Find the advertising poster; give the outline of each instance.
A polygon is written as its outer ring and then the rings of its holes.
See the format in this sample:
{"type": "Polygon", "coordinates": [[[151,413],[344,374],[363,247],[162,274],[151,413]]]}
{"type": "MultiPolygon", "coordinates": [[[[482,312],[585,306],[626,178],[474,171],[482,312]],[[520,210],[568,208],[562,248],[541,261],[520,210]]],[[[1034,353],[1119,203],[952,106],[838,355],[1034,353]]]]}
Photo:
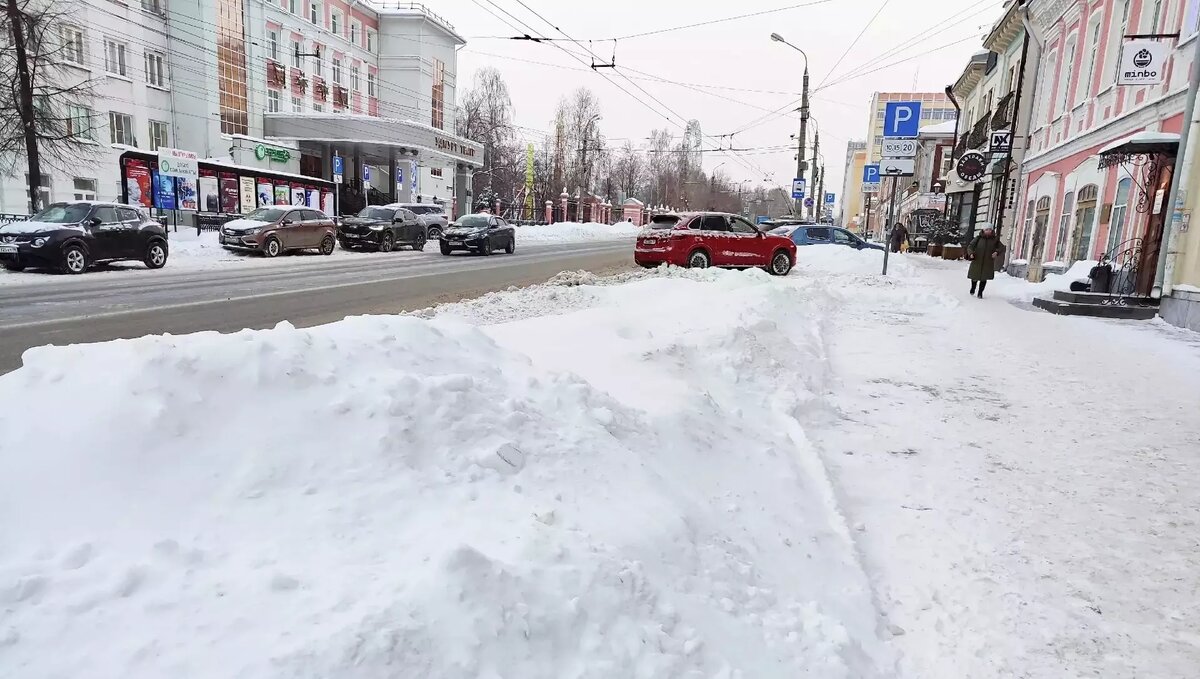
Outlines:
{"type": "Polygon", "coordinates": [[[256,196],[256,186],[253,177],[239,177],[240,208],[240,213],[245,214],[251,212],[259,205],[256,196]]]}
{"type": "Polygon", "coordinates": [[[199,211],[206,212],[215,213],[220,211],[220,200],[217,177],[213,176],[203,176],[198,179],[199,197],[199,211]]]}
{"type": "Polygon", "coordinates": [[[175,184],[178,209],[183,210],[198,211],[198,193],[197,180],[189,178],[179,177],[175,177],[175,184]]]}
{"type": "Polygon", "coordinates": [[[154,172],[153,177],[154,199],[154,207],[161,209],[172,210],[176,209],[175,190],[175,178],[154,172]]]}
{"type": "Polygon", "coordinates": [[[322,199],[322,211],[331,216],[335,216],[334,205],[334,196],[333,192],[324,192],[322,199]]]}
{"type": "Polygon", "coordinates": [[[320,198],[320,190],[312,188],[306,188],[306,205],[311,208],[316,209],[322,209],[320,198]]]}
{"type": "Polygon", "coordinates": [[[148,208],[153,206],[153,182],[150,169],[145,161],[129,159],[126,163],[126,182],[128,193],[128,204],[137,205],[148,208]]]}
{"type": "Polygon", "coordinates": [[[291,189],[291,204],[297,206],[306,206],[306,193],[303,187],[293,185],[291,189]]]}
{"type": "Polygon", "coordinates": [[[287,185],[281,184],[274,187],[274,196],[276,205],[289,205],[291,196],[290,187],[287,185]]]}
{"type": "Polygon", "coordinates": [[[236,213],[239,211],[239,189],[237,177],[229,175],[222,175],[219,181],[220,185],[220,212],[227,214],[236,213]]]}
{"type": "Polygon", "coordinates": [[[275,204],[273,185],[268,182],[259,182],[257,185],[257,203],[259,207],[268,206],[275,204]]]}

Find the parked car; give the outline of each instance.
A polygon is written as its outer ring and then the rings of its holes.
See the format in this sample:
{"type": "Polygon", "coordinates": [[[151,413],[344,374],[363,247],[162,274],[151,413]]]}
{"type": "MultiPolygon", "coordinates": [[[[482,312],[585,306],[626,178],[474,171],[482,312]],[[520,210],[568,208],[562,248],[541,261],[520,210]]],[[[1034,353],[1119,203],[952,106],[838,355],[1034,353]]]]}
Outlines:
{"type": "Polygon", "coordinates": [[[789,238],[764,232],[741,216],[725,213],[703,212],[662,215],[657,215],[639,235],[635,247],[635,262],[644,267],[654,267],[664,263],[692,268],[705,268],[712,266],[735,268],[763,267],[773,275],[786,275],[795,263],[796,245],[789,238]]]}
{"type": "Polygon", "coordinates": [[[821,226],[813,224],[804,225],[778,227],[771,232],[790,238],[797,246],[832,244],[841,245],[858,249],[884,250],[883,246],[868,241],[840,227],[821,226]]]}
{"type": "Polygon", "coordinates": [[[163,268],[169,253],[166,229],[138,207],[116,203],[89,201],[72,201],[52,204],[26,221],[10,223],[0,228],[0,264],[9,271],[20,271],[26,268],[54,268],[69,274],[82,274],[94,263],[138,259],[151,269],[163,268]]]}
{"type": "Polygon", "coordinates": [[[333,254],[336,244],[336,229],[334,221],[321,211],[309,208],[286,206],[269,206],[259,208],[240,218],[232,220],[223,225],[219,233],[219,242],[228,249],[246,251],[257,251],[268,257],[275,257],[288,251],[316,249],[325,255],[333,254]]]}
{"type": "Polygon", "coordinates": [[[368,248],[383,252],[390,252],[396,246],[410,246],[415,250],[423,250],[427,242],[426,230],[416,215],[407,209],[389,206],[367,206],[355,216],[343,218],[337,229],[337,238],[342,247],[346,249],[368,248]]]}
{"type": "Polygon", "coordinates": [[[443,207],[433,203],[394,203],[387,206],[394,208],[404,208],[414,213],[425,228],[427,240],[431,241],[438,240],[443,232],[448,228],[449,220],[443,207]]]}
{"type": "Polygon", "coordinates": [[[510,255],[515,251],[515,229],[502,218],[491,214],[478,213],[465,216],[453,222],[440,238],[440,248],[443,255],[447,255],[456,250],[474,251],[480,254],[489,255],[495,250],[502,249],[510,255]]]}

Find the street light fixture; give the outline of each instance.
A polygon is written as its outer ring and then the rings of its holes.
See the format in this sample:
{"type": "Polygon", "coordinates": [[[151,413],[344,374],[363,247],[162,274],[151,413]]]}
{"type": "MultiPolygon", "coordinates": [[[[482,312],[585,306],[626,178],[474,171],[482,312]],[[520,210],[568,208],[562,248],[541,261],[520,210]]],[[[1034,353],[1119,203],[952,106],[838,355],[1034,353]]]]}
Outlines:
{"type": "MultiPolygon", "coordinates": [[[[792,48],[801,54],[804,59],[804,67],[802,83],[801,118],[798,145],[796,178],[802,178],[807,167],[804,157],[806,142],[807,124],[809,117],[809,74],[807,54],[800,48],[789,42],[777,33],[771,33],[770,37],[772,41],[780,42],[792,48]]],[[[803,202],[797,199],[794,209],[796,215],[802,214],[803,202]]]]}

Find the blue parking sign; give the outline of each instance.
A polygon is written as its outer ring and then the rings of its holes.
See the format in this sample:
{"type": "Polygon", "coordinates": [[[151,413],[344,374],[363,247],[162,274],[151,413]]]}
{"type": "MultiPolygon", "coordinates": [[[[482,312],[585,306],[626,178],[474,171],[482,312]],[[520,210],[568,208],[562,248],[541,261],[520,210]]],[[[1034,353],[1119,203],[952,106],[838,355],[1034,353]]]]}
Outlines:
{"type": "Polygon", "coordinates": [[[404,183],[404,171],[402,166],[397,166],[396,171],[396,176],[395,180],[397,184],[402,186],[404,183]]]}
{"type": "Polygon", "coordinates": [[[344,174],[343,169],[344,171],[343,158],[338,155],[334,155],[332,159],[332,166],[333,174],[338,175],[344,174]]]}
{"type": "Polygon", "coordinates": [[[914,138],[918,136],[921,112],[921,102],[888,102],[885,107],[883,137],[888,138],[896,137],[905,138],[914,138]]]}
{"type": "Polygon", "coordinates": [[[824,197],[824,201],[826,205],[831,205],[835,203],[835,193],[827,192],[824,197]]]}
{"type": "Polygon", "coordinates": [[[862,182],[866,184],[871,184],[878,183],[880,180],[879,164],[870,164],[868,165],[864,165],[862,182]]]}

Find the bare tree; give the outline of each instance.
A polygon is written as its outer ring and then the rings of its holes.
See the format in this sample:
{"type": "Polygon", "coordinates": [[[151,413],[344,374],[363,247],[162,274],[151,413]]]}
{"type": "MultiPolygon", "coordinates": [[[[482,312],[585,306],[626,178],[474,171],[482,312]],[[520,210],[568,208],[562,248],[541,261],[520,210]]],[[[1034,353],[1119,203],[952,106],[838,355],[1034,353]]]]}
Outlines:
{"type": "Polygon", "coordinates": [[[0,156],[10,172],[23,157],[27,166],[31,212],[40,209],[40,178],[45,168],[66,169],[95,154],[97,149],[91,142],[94,119],[89,105],[93,97],[93,81],[63,66],[64,62],[79,63],[86,57],[82,35],[62,33],[65,20],[77,9],[72,2],[49,2],[45,0],[5,0],[4,29],[0,35],[0,132],[0,156]]]}
{"type": "Polygon", "coordinates": [[[643,187],[647,165],[643,154],[634,147],[632,141],[626,141],[615,164],[614,172],[616,176],[616,185],[618,190],[627,197],[635,197],[643,187]]]}

